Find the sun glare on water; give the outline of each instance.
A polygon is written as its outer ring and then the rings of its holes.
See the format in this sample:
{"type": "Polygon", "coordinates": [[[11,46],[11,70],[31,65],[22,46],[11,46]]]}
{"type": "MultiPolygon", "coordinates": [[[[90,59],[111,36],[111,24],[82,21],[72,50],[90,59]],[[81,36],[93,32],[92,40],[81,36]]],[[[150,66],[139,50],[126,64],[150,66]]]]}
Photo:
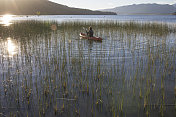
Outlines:
{"type": "Polygon", "coordinates": [[[8,53],[10,57],[13,57],[13,55],[17,54],[17,47],[15,43],[11,38],[7,38],[7,45],[6,45],[8,53]]]}
{"type": "Polygon", "coordinates": [[[1,24],[5,25],[3,26],[8,26],[12,24],[13,16],[14,15],[5,14],[7,15],[3,15],[1,20],[1,24]]]}

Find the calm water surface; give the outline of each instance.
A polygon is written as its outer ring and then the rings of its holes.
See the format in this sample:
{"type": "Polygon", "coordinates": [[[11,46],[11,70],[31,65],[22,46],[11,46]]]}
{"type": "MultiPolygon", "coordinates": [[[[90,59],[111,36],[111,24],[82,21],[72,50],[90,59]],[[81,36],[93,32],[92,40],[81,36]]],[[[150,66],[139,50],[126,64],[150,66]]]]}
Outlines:
{"type": "MultiPolygon", "coordinates": [[[[82,20],[80,21],[85,20],[85,21],[89,20],[107,20],[124,21],[138,21],[147,22],[145,21],[150,22],[157,22],[162,23],[160,22],[169,23],[176,23],[176,15],[104,15],[106,16],[102,15],[48,15],[38,16],[40,17],[36,16],[32,16],[28,15],[30,16],[15,16],[13,17],[13,21],[16,20],[21,20],[19,21],[24,20],[50,20],[63,21],[68,20],[68,21],[72,20],[70,21],[77,20],[82,20]]],[[[1,19],[2,19],[2,15],[0,18],[1,19]]]]}
{"type": "Polygon", "coordinates": [[[169,117],[176,116],[176,87],[175,83],[176,73],[176,16],[166,16],[27,16],[0,17],[0,116],[17,116],[21,117],[26,116],[57,116],[70,117],[74,116],[89,117],[119,117],[123,116],[132,117],[150,116],[154,117],[161,116],[165,116],[169,117]],[[79,38],[79,32],[85,32],[82,27],[87,27],[91,25],[94,28],[95,35],[103,38],[102,42],[93,41],[79,38]]]}

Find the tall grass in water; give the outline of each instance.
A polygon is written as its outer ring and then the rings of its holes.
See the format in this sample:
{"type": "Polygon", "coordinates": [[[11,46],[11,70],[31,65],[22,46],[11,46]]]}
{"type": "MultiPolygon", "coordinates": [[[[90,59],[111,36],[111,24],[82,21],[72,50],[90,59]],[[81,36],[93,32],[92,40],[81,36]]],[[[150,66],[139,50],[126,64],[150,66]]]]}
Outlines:
{"type": "Polygon", "coordinates": [[[18,22],[6,27],[0,26],[0,32],[1,36],[0,45],[0,67],[1,73],[0,82],[0,114],[4,116],[89,116],[103,117],[111,116],[153,116],[160,115],[162,116],[175,114],[175,86],[174,82],[176,68],[175,63],[176,58],[175,37],[174,29],[165,24],[148,23],[120,22],[101,21],[91,22],[52,22],[28,21],[26,22],[18,22]],[[89,27],[93,27],[96,36],[100,36],[105,39],[100,43],[92,41],[79,39],[79,33],[83,31],[82,27],[89,27]],[[7,36],[17,41],[18,53],[12,57],[2,56],[9,53],[5,49],[7,36]],[[56,30],[52,30],[52,25],[56,26],[56,30]]]}

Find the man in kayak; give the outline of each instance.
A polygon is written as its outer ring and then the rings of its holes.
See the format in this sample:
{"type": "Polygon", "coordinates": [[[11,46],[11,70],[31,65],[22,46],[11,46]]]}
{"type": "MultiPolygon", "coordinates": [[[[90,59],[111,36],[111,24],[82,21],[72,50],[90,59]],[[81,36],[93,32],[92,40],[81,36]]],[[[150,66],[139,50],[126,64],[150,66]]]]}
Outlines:
{"type": "Polygon", "coordinates": [[[92,27],[89,27],[89,31],[86,31],[88,36],[91,37],[93,37],[94,31],[93,33],[92,27]]]}

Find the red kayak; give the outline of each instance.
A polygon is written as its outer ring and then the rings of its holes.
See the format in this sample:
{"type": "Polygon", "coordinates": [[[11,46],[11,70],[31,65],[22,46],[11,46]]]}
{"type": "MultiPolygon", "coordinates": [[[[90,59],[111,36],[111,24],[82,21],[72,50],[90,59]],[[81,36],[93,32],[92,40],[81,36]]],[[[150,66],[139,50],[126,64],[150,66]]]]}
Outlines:
{"type": "Polygon", "coordinates": [[[98,41],[102,41],[103,39],[99,37],[89,37],[85,34],[84,33],[80,33],[80,37],[84,39],[86,39],[98,41]]]}

